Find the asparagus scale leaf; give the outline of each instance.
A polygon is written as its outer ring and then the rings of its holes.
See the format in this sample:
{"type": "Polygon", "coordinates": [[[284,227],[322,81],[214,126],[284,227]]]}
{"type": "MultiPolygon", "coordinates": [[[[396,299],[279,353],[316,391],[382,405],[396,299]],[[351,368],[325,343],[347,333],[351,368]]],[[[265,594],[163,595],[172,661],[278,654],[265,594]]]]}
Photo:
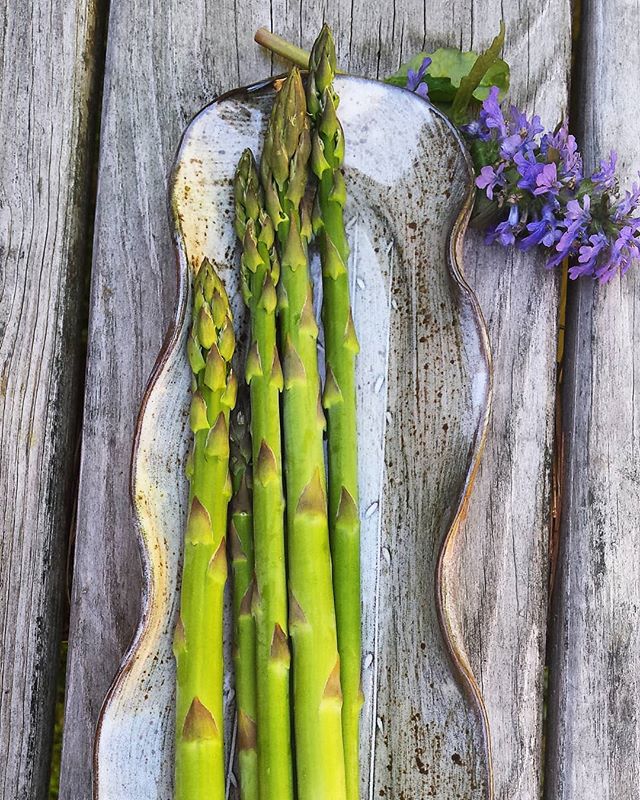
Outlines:
{"type": "Polygon", "coordinates": [[[342,721],[347,796],[348,800],[359,799],[359,720],[362,703],[361,678],[360,536],[357,451],[355,361],[358,345],[351,312],[347,266],[349,251],[344,225],[345,185],[341,170],[344,154],[344,134],[336,113],[338,98],[332,86],[336,68],[335,46],[329,29],[325,24],[311,51],[307,84],[307,105],[313,121],[311,167],[318,181],[312,224],[320,246],[323,282],[322,318],[324,327],[326,376],[323,398],[328,424],[328,505],[341,684],[343,696],[342,721]]]}
{"type": "Polygon", "coordinates": [[[251,442],[248,415],[246,391],[241,392],[235,412],[231,417],[230,434],[230,468],[233,492],[230,508],[230,518],[228,530],[228,549],[230,553],[233,588],[234,652],[238,739],[238,763],[241,800],[258,800],[258,764],[256,722],[256,640],[255,623],[251,604],[254,582],[254,554],[252,500],[251,442]]]}
{"type": "Polygon", "coordinates": [[[231,312],[224,286],[210,262],[204,259],[194,281],[192,329],[188,341],[188,355],[193,375],[190,423],[194,441],[186,472],[190,480],[189,509],[185,533],[180,612],[174,635],[174,651],[177,669],[175,800],[221,800],[225,795],[223,728],[223,599],[227,574],[226,539],[228,501],[231,495],[229,468],[229,417],[236,400],[236,380],[230,366],[235,344],[231,312]]]}
{"type": "Polygon", "coordinates": [[[329,540],[323,442],[325,420],[321,405],[317,353],[318,328],[315,320],[307,254],[310,224],[301,206],[306,185],[311,144],[304,89],[299,71],[295,67],[288,75],[276,97],[267,129],[260,168],[266,207],[273,224],[280,250],[279,315],[280,340],[283,350],[284,383],[283,420],[285,451],[289,584],[289,623],[293,653],[293,707],[298,800],[346,800],[341,720],[342,700],[329,540]]]}
{"type": "Polygon", "coordinates": [[[240,159],[234,182],[236,232],[243,244],[241,264],[241,281],[243,296],[250,311],[251,325],[251,342],[246,367],[246,380],[250,387],[252,450],[254,468],[253,507],[255,561],[255,581],[252,604],[256,623],[257,725],[259,795],[262,800],[290,800],[293,795],[291,745],[288,629],[280,411],[280,393],[283,387],[283,378],[276,343],[276,286],[279,275],[279,266],[275,248],[274,226],[264,207],[264,200],[253,155],[248,149],[240,159]]]}

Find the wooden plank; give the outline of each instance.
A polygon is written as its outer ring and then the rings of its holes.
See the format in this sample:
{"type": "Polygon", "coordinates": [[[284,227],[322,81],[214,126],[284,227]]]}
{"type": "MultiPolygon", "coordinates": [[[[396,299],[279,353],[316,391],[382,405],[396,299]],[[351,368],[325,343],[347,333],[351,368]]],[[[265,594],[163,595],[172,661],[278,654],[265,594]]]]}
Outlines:
{"type": "MultiPolygon", "coordinates": [[[[144,385],[172,312],[175,279],[165,206],[166,179],[176,143],[187,118],[217,91],[269,74],[272,64],[252,44],[253,29],[263,24],[308,47],[325,14],[321,3],[219,3],[216,15],[206,14],[203,0],[193,1],[188,9],[172,0],[149,16],[143,4],[130,0],[112,5],[104,109],[100,186],[97,215],[87,396],[63,774],[63,796],[72,800],[88,797],[91,742],[99,706],[137,622],[141,579],[128,493],[128,465],[134,421],[144,385]]],[[[467,248],[467,268],[485,306],[496,347],[496,405],[486,464],[460,544],[468,569],[459,577],[463,630],[471,639],[470,654],[486,692],[496,741],[495,767],[498,796],[528,800],[537,796],[544,641],[546,545],[554,368],[556,281],[536,260],[486,249],[475,238],[467,248]],[[478,552],[482,548],[495,579],[486,581],[478,552]],[[532,709],[519,721],[516,703],[532,709]]],[[[498,28],[502,4],[495,0],[454,0],[449,4],[388,1],[376,6],[362,0],[333,3],[329,20],[335,31],[340,62],[352,71],[374,76],[385,75],[416,50],[443,44],[474,46],[488,43],[498,28]]],[[[529,21],[526,9],[508,10],[508,52],[514,64],[516,98],[546,115],[550,123],[565,105],[569,49],[568,0],[552,0],[546,16],[529,21]]]]}
{"type": "MultiPolygon", "coordinates": [[[[486,316],[494,361],[494,399],[486,449],[459,544],[464,552],[459,555],[463,637],[487,707],[492,738],[496,799],[501,800],[539,800],[542,781],[542,726],[547,613],[551,470],[554,427],[558,275],[545,271],[541,257],[484,246],[478,233],[468,237],[464,261],[468,277],[486,316]]],[[[569,2],[555,0],[545,6],[545,15],[531,14],[525,4],[503,4],[507,33],[505,52],[512,74],[511,102],[541,115],[543,122],[552,128],[566,112],[571,48],[569,2]]],[[[501,7],[494,3],[486,14],[474,13],[473,45],[486,45],[499,25],[501,7]]]]}
{"type": "MultiPolygon", "coordinates": [[[[585,279],[570,288],[564,403],[566,448],[565,497],[555,612],[556,632],[552,653],[547,797],[557,800],[597,797],[603,800],[635,800],[640,794],[640,572],[640,551],[637,414],[640,391],[638,360],[640,329],[636,316],[640,279],[637,265],[624,277],[602,288],[585,279]]],[[[589,169],[616,147],[623,179],[636,180],[639,166],[637,111],[629,100],[640,91],[640,43],[637,36],[637,5],[616,0],[605,5],[583,2],[576,129],[589,169]]]]}
{"type": "Polygon", "coordinates": [[[79,0],[62,4],[42,0],[34,4],[2,3],[0,10],[0,310],[0,568],[0,797],[30,800],[47,797],[66,550],[71,518],[82,378],[83,349],[81,337],[86,240],[90,226],[87,214],[91,149],[97,117],[93,89],[98,12],[95,3],[79,0]]]}

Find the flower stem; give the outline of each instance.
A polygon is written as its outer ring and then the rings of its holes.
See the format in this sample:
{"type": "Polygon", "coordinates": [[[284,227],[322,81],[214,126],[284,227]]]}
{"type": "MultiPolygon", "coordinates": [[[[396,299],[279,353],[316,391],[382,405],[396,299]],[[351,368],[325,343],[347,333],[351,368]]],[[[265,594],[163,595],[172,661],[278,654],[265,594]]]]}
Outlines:
{"type": "MultiPolygon", "coordinates": [[[[310,54],[309,52],[289,42],[285,39],[261,26],[256,32],[254,36],[254,41],[267,50],[277,55],[304,70],[308,69],[310,54]]],[[[335,69],[336,74],[345,74],[341,69],[335,69]]]]}
{"type": "Polygon", "coordinates": [[[299,67],[306,70],[309,63],[309,53],[303,49],[294,45],[276,34],[271,32],[262,26],[256,32],[254,38],[257,43],[266,49],[299,67]]]}

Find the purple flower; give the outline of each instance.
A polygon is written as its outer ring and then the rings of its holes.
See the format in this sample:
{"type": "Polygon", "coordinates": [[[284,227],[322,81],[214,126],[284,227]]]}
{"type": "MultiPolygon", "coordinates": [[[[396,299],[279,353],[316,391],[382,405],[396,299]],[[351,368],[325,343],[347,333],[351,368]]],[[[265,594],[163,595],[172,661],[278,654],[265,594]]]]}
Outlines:
{"type": "Polygon", "coordinates": [[[607,237],[604,233],[600,232],[589,236],[589,244],[582,245],[579,250],[578,263],[572,266],[569,271],[570,278],[575,279],[583,275],[593,276],[596,270],[597,262],[601,252],[610,245],[607,237]]]}
{"type": "Polygon", "coordinates": [[[600,161],[600,170],[592,174],[591,179],[599,190],[606,191],[615,188],[616,180],[615,172],[617,159],[617,153],[612,149],[608,160],[604,159],[600,161]]]}
{"type": "Polygon", "coordinates": [[[534,116],[530,122],[525,113],[521,111],[514,106],[511,106],[509,112],[510,118],[508,124],[508,129],[509,135],[505,137],[501,145],[501,152],[504,157],[513,157],[520,149],[525,153],[533,152],[537,147],[536,137],[543,131],[539,116],[534,116]]]}
{"type": "Polygon", "coordinates": [[[632,191],[626,190],[624,198],[617,204],[614,213],[614,220],[619,221],[637,211],[640,200],[640,184],[634,183],[631,190],[632,191]]]}
{"type": "Polygon", "coordinates": [[[556,252],[552,254],[546,264],[546,268],[553,268],[557,266],[566,258],[575,254],[582,240],[587,225],[591,222],[590,205],[590,196],[585,194],[582,206],[577,199],[570,200],[567,204],[564,219],[558,222],[560,227],[565,229],[555,247],[556,252]]]}
{"type": "Polygon", "coordinates": [[[461,126],[460,127],[461,131],[469,137],[485,141],[489,138],[489,134],[483,128],[478,120],[473,120],[470,122],[461,126]]]}
{"type": "Polygon", "coordinates": [[[556,208],[550,205],[543,206],[541,217],[527,224],[526,228],[529,234],[521,239],[520,245],[523,250],[527,250],[540,244],[550,248],[554,246],[560,235],[558,228],[558,221],[556,208]]]}
{"type": "Polygon", "coordinates": [[[530,121],[524,112],[521,111],[514,105],[510,106],[511,127],[512,131],[520,134],[524,143],[528,145],[535,146],[535,141],[537,136],[544,131],[539,115],[534,115],[530,121]]]}
{"type": "Polygon", "coordinates": [[[411,69],[408,70],[406,87],[410,90],[426,100],[428,99],[428,86],[424,79],[428,68],[432,62],[431,58],[427,56],[423,60],[417,72],[411,69]]]}
{"type": "Polygon", "coordinates": [[[503,158],[509,159],[514,157],[523,147],[523,140],[520,134],[516,133],[503,138],[500,143],[500,152],[503,158]]]}
{"type": "Polygon", "coordinates": [[[534,194],[537,184],[538,175],[544,170],[544,164],[538,162],[533,153],[517,152],[514,157],[513,161],[519,172],[521,177],[517,184],[519,188],[525,189],[534,194]]]}
{"type": "Polygon", "coordinates": [[[498,164],[495,168],[491,166],[484,166],[476,180],[476,186],[481,189],[485,189],[488,200],[492,200],[494,195],[494,190],[496,187],[501,188],[504,186],[504,179],[501,177],[504,170],[504,164],[498,164]]]}
{"type": "Polygon", "coordinates": [[[507,137],[507,127],[499,100],[499,87],[492,86],[488,96],[483,102],[479,117],[480,125],[485,127],[491,131],[496,131],[500,137],[507,137]]]}
{"type": "Polygon", "coordinates": [[[589,195],[584,195],[582,207],[578,199],[571,200],[567,203],[565,217],[561,224],[566,230],[562,235],[556,247],[558,251],[568,253],[576,241],[582,234],[587,224],[591,221],[590,208],[591,199],[589,195]]]}
{"type": "Polygon", "coordinates": [[[545,269],[552,269],[556,267],[566,258],[570,255],[570,250],[565,250],[553,253],[548,260],[545,265],[545,269]]]}
{"type": "Polygon", "coordinates": [[[511,226],[508,220],[488,228],[485,240],[489,245],[497,240],[502,246],[509,246],[515,244],[515,236],[511,226]]]}
{"type": "Polygon", "coordinates": [[[490,244],[497,241],[504,246],[514,245],[515,241],[515,230],[519,220],[519,210],[517,205],[512,205],[510,210],[508,219],[493,226],[487,229],[485,241],[490,244]]]}
{"type": "Polygon", "coordinates": [[[629,249],[635,258],[638,254],[638,240],[636,237],[636,232],[633,227],[628,225],[623,227],[620,231],[618,237],[613,245],[613,250],[616,252],[621,252],[625,249],[629,249]]]}
{"type": "Polygon", "coordinates": [[[546,194],[557,195],[561,187],[557,174],[557,167],[555,163],[551,162],[543,166],[542,170],[536,177],[536,187],[533,194],[537,196],[546,194]]]}
{"type": "Polygon", "coordinates": [[[566,121],[553,132],[544,132],[538,116],[529,118],[513,105],[506,113],[499,104],[499,88],[492,87],[477,119],[462,128],[468,137],[489,143],[476,152],[484,161],[476,178],[476,186],[484,192],[498,214],[502,214],[500,221],[486,230],[486,241],[509,246],[518,245],[523,251],[539,246],[546,248],[549,255],[547,267],[555,267],[565,259],[570,259],[569,275],[573,279],[585,275],[607,282],[615,273],[625,274],[635,258],[640,260],[640,183],[636,183],[621,198],[617,195],[616,152],[600,162],[600,167],[587,181],[583,175],[583,162],[574,136],[569,133],[566,121]]]}
{"type": "Polygon", "coordinates": [[[582,157],[578,150],[576,138],[568,132],[568,126],[565,121],[555,133],[548,133],[543,136],[540,143],[540,151],[547,161],[558,161],[560,175],[563,180],[574,185],[582,179],[582,157]]]}
{"type": "Polygon", "coordinates": [[[636,232],[632,226],[624,226],[619,232],[618,236],[611,247],[609,253],[609,259],[600,264],[595,273],[596,277],[603,283],[607,282],[619,271],[621,275],[625,274],[631,265],[632,260],[637,260],[640,256],[640,240],[636,237],[636,232]]]}

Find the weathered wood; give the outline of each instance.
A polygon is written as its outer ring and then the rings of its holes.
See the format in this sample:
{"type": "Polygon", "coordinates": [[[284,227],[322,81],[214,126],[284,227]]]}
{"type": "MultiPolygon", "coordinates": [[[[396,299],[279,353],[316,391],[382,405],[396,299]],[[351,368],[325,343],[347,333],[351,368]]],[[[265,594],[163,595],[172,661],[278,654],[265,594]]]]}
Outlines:
{"type": "MultiPolygon", "coordinates": [[[[496,800],[538,800],[542,779],[542,726],[546,632],[551,474],[555,396],[555,368],[558,290],[557,276],[544,270],[541,257],[483,245],[480,234],[466,237],[465,270],[487,319],[493,357],[494,383],[491,419],[484,456],[459,541],[461,573],[453,577],[460,583],[460,604],[463,616],[462,636],[486,702],[492,738],[496,800]]],[[[545,6],[545,14],[532,13],[527,4],[474,3],[471,27],[462,30],[462,47],[486,47],[497,29],[503,12],[507,30],[505,57],[512,67],[511,101],[542,116],[543,122],[553,127],[566,111],[570,57],[570,8],[567,0],[554,0],[545,6]]]]}
{"type": "MultiPolygon", "coordinates": [[[[604,800],[635,800],[640,794],[640,556],[638,440],[637,420],[640,392],[638,361],[640,327],[637,321],[637,299],[640,281],[637,264],[626,276],[602,288],[585,279],[570,287],[564,399],[565,413],[566,469],[559,568],[556,590],[554,645],[552,649],[549,742],[546,782],[550,800],[579,800],[592,797],[604,800]]],[[[576,97],[576,128],[589,170],[614,147],[618,152],[622,177],[636,181],[639,164],[637,110],[631,100],[640,92],[640,43],[637,36],[637,6],[623,0],[607,3],[583,2],[576,97]]]]}
{"type": "MultiPolygon", "coordinates": [[[[91,740],[99,705],[137,623],[140,574],[128,493],[128,464],[135,418],[146,379],[173,308],[175,280],[165,205],[166,177],[185,120],[217,91],[269,74],[271,65],[252,43],[253,30],[263,24],[308,47],[326,12],[322,3],[273,3],[269,9],[255,3],[220,3],[212,15],[201,0],[186,6],[173,0],[148,13],[148,7],[131,0],[112,5],[104,115],[86,411],[63,781],[65,799],[78,800],[88,797],[91,740]]],[[[533,800],[538,790],[544,637],[549,458],[553,397],[556,281],[534,260],[478,245],[467,248],[467,270],[480,295],[496,344],[496,408],[487,459],[465,531],[459,539],[466,568],[458,602],[465,616],[464,633],[471,637],[469,650],[487,697],[495,741],[494,762],[498,798],[533,800]],[[496,581],[485,580],[479,552],[487,553],[486,568],[495,570],[496,581]]],[[[385,2],[375,6],[363,0],[341,0],[327,15],[336,35],[340,63],[353,72],[381,77],[418,49],[445,44],[471,46],[486,45],[497,30],[503,5],[495,0],[454,0],[450,3],[385,2]]],[[[569,50],[569,9],[567,0],[551,0],[544,17],[530,17],[526,6],[505,10],[518,100],[534,106],[551,122],[565,104],[569,50]]]]}
{"type": "Polygon", "coordinates": [[[0,8],[0,305],[0,670],[0,797],[10,800],[35,800],[47,796],[65,558],[71,518],[82,378],[83,347],[81,337],[86,241],[90,227],[87,215],[91,145],[97,111],[92,102],[94,66],[100,49],[96,39],[97,4],[81,0],[62,4],[44,1],[31,4],[3,2],[0,8]]]}

